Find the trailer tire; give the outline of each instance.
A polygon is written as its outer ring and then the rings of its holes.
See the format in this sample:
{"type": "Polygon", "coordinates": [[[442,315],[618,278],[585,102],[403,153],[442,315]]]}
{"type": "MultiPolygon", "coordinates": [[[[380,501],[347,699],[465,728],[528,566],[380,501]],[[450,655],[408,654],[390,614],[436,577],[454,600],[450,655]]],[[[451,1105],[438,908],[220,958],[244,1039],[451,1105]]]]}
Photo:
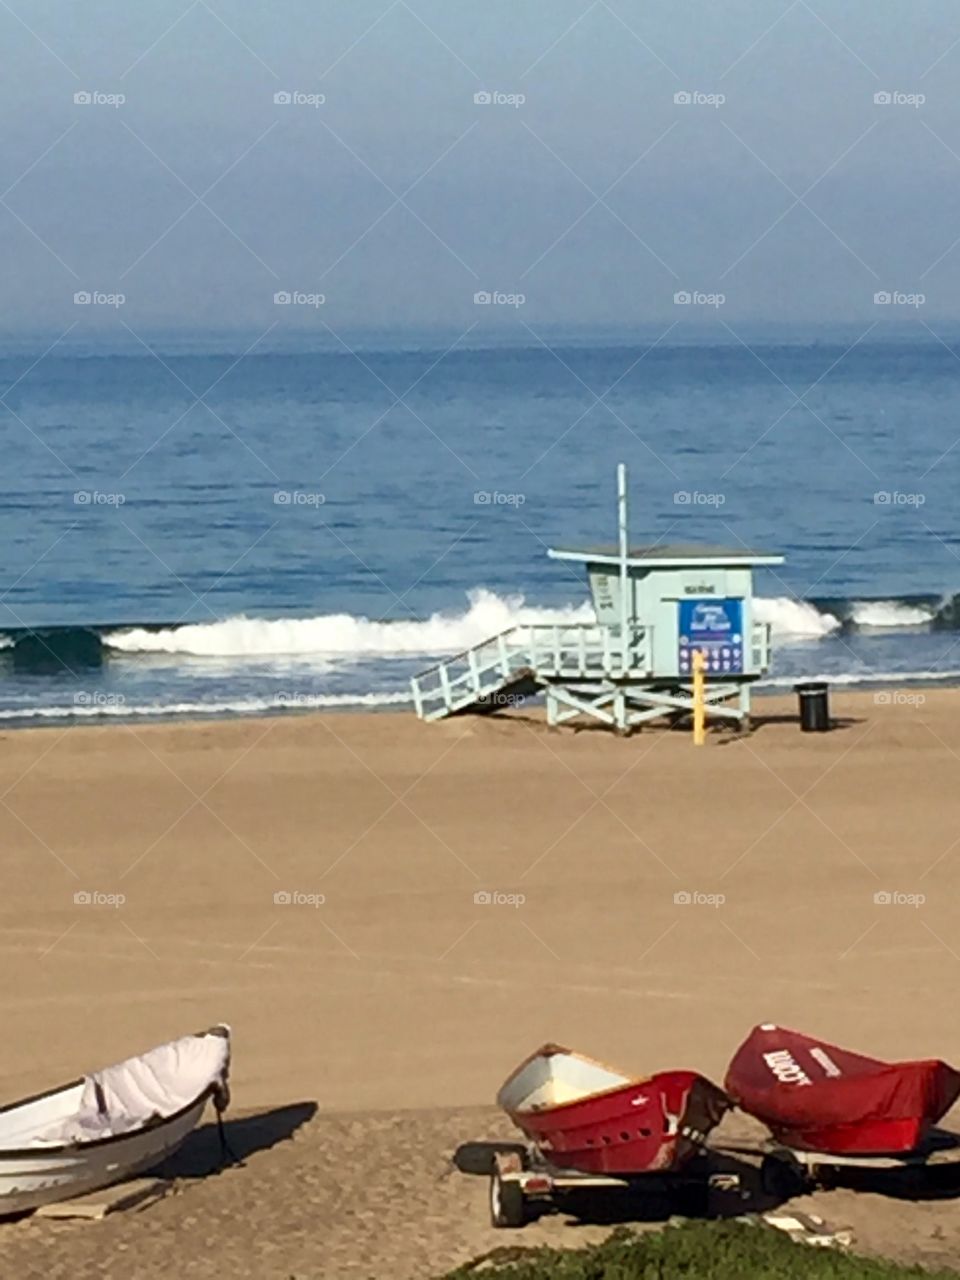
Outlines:
{"type": "Polygon", "coordinates": [[[498,1171],[494,1171],[490,1179],[490,1214],[492,1226],[496,1228],[521,1228],[526,1222],[526,1205],[522,1188],[519,1181],[512,1179],[505,1180],[498,1171]]]}

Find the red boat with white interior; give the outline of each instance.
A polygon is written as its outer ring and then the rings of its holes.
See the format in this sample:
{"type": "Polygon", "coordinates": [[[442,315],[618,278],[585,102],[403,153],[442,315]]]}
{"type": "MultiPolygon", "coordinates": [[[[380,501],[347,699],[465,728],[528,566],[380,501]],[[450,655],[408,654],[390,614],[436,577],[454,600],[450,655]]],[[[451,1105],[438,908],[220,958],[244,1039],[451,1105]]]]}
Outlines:
{"type": "Polygon", "coordinates": [[[771,1024],[755,1027],[733,1057],[725,1077],[725,1091],[739,1107],[766,1125],[780,1143],[800,1151],[845,1155],[879,1155],[913,1151],[923,1143],[932,1129],[960,1096],[960,1074],[940,1059],[892,1063],[870,1058],[771,1024]]]}
{"type": "Polygon", "coordinates": [[[725,1094],[707,1079],[692,1071],[666,1071],[644,1078],[635,1078],[561,1046],[547,1044],[529,1057],[510,1076],[498,1092],[497,1101],[547,1162],[556,1167],[588,1173],[632,1175],[679,1170],[694,1155],[731,1105],[725,1094]]]}

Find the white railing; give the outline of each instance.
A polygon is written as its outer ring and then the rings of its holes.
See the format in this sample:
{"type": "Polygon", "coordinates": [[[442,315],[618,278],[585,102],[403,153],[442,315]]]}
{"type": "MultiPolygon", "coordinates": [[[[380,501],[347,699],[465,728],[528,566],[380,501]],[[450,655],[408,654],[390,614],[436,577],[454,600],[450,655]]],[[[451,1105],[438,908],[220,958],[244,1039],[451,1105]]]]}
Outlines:
{"type": "Polygon", "coordinates": [[[752,631],[751,658],[751,670],[755,672],[765,672],[769,669],[770,661],[771,635],[771,627],[769,623],[753,623],[752,631]]]}
{"type": "MultiPolygon", "coordinates": [[[[515,626],[441,662],[414,677],[411,682],[416,713],[423,719],[434,719],[492,697],[504,687],[529,675],[531,683],[563,680],[648,679],[653,674],[652,645],[653,627],[640,627],[631,632],[626,650],[612,628],[590,624],[541,623],[515,626]]],[[[747,670],[753,676],[769,669],[770,649],[770,624],[756,622],[751,631],[747,670]]]]}
{"type": "Polygon", "coordinates": [[[417,714],[426,719],[468,706],[527,673],[544,679],[643,676],[649,673],[651,628],[640,628],[631,634],[626,650],[611,628],[592,624],[545,624],[518,625],[442,662],[413,678],[411,683],[417,714]]]}

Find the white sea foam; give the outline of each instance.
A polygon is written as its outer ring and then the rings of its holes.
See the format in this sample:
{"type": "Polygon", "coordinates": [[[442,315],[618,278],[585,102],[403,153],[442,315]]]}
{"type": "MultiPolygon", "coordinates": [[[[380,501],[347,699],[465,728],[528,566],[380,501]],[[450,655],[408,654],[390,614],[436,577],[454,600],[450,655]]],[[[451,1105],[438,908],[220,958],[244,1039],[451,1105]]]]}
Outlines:
{"type": "Polygon", "coordinates": [[[138,628],[114,631],[104,636],[104,642],[111,650],[129,653],[160,653],[218,657],[334,655],[355,658],[456,653],[518,624],[544,622],[591,622],[595,616],[590,603],[552,608],[527,605],[522,595],[502,597],[482,588],[468,594],[468,608],[460,613],[436,613],[426,620],[378,621],[346,614],[328,614],[302,618],[262,619],[239,616],[215,622],[191,624],[155,631],[138,628]]]}
{"type": "Polygon", "coordinates": [[[284,710],[303,710],[345,707],[372,708],[410,703],[413,698],[406,692],[375,692],[307,695],[281,694],[259,698],[241,698],[216,702],[198,702],[130,704],[122,702],[0,708],[0,720],[55,720],[78,719],[222,715],[255,715],[284,710]]]}
{"type": "MultiPolygon", "coordinates": [[[[827,636],[839,630],[842,624],[840,619],[828,611],[822,611],[809,602],[787,597],[757,597],[754,601],[754,618],[771,624],[774,639],[815,639],[827,636]]],[[[928,625],[935,616],[935,610],[892,600],[884,601],[868,601],[852,601],[849,611],[848,620],[858,627],[868,629],[902,628],[928,625]]]]}
{"type": "Polygon", "coordinates": [[[892,671],[883,672],[869,670],[854,672],[829,672],[816,675],[765,677],[757,685],[761,688],[789,688],[798,683],[825,682],[833,686],[845,686],[867,684],[899,686],[920,683],[939,683],[960,681],[960,669],[942,670],[892,671]]]}
{"type": "Polygon", "coordinates": [[[753,614],[756,621],[770,623],[773,638],[819,638],[830,634],[841,627],[840,620],[830,613],[821,612],[811,603],[788,597],[755,597],[753,604],[753,614]]]}
{"type": "Polygon", "coordinates": [[[851,619],[859,627],[880,629],[917,626],[928,624],[936,614],[933,610],[890,600],[854,602],[851,612],[851,619]]]}

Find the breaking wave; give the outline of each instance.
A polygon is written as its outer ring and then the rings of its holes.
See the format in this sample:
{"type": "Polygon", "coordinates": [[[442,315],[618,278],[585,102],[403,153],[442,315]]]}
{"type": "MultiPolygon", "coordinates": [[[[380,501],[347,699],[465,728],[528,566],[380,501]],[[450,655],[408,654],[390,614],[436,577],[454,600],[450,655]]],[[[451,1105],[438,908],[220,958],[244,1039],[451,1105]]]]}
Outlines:
{"type": "MultiPolygon", "coordinates": [[[[310,659],[315,673],[353,662],[439,656],[460,652],[514,626],[535,623],[590,623],[595,617],[589,600],[552,607],[528,603],[522,594],[500,595],[482,587],[467,593],[465,609],[439,611],[424,619],[382,620],[344,612],[299,617],[267,618],[242,615],[201,623],[149,623],[124,626],[98,624],[13,628],[0,633],[0,660],[19,671],[59,673],[95,668],[115,657],[159,656],[244,661],[279,659],[310,659]]],[[[824,639],[840,632],[927,629],[960,630],[960,596],[906,596],[899,599],[801,599],[781,596],[755,598],[755,618],[770,624],[775,641],[780,645],[824,639]]]]}
{"type": "Polygon", "coordinates": [[[240,616],[220,621],[158,629],[140,627],[106,633],[102,639],[107,648],[122,653],[158,653],[226,657],[333,655],[355,657],[428,655],[458,652],[521,623],[557,622],[592,622],[595,613],[589,603],[552,608],[527,605],[522,595],[502,597],[482,588],[468,593],[469,607],[462,613],[436,613],[425,620],[379,621],[347,614],[269,620],[240,616]]]}
{"type": "Polygon", "coordinates": [[[889,599],[889,601],[877,601],[854,602],[851,612],[851,621],[858,627],[875,629],[923,626],[931,624],[936,616],[936,610],[889,599]]]}
{"type": "Polygon", "coordinates": [[[801,638],[820,638],[840,629],[842,625],[840,619],[827,612],[822,612],[811,603],[787,597],[770,598],[758,597],[754,599],[754,620],[770,624],[773,636],[780,638],[788,637],[801,638]]]}

